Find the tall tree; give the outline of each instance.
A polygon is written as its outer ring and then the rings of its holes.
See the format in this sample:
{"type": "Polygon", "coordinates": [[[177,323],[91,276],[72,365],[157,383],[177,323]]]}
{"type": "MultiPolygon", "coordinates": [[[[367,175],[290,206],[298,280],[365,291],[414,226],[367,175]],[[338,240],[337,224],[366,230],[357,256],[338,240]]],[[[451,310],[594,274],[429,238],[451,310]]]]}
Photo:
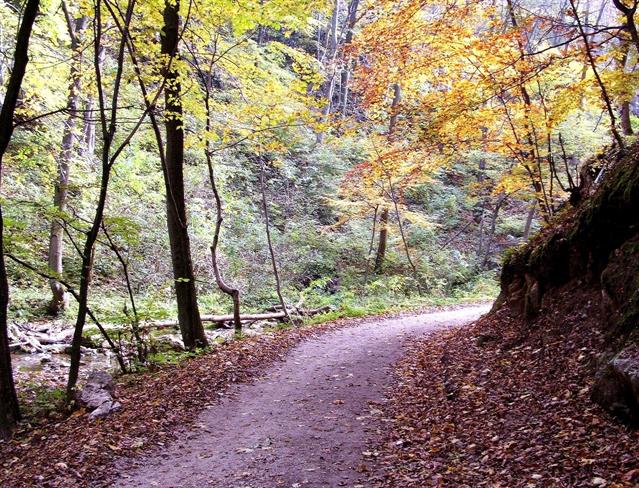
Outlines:
{"type": "MultiPolygon", "coordinates": [[[[64,231],[62,219],[66,208],[71,165],[73,158],[76,154],[77,124],[81,90],[82,35],[88,23],[88,17],[84,16],[73,19],[65,2],[61,2],[66,19],[68,32],[71,39],[72,62],[69,75],[70,81],[66,107],[67,116],[63,131],[61,148],[57,163],[57,176],[54,191],[54,206],[57,213],[52,220],[49,241],[48,263],[50,271],[56,276],[61,276],[63,272],[63,245],[64,231]]],[[[56,279],[51,279],[49,282],[52,294],[52,298],[49,304],[49,312],[55,315],[59,314],[66,306],[64,286],[56,279]]]]}
{"type": "Polygon", "coordinates": [[[616,118],[610,97],[601,77],[590,45],[588,37],[586,33],[574,0],[569,0],[577,25],[579,33],[583,41],[587,59],[590,65],[600,90],[602,98],[610,119],[610,126],[611,132],[616,143],[619,147],[623,148],[624,144],[623,139],[617,129],[616,118]]]}
{"type": "MultiPolygon", "coordinates": [[[[380,219],[380,223],[379,238],[374,270],[377,274],[382,271],[387,247],[389,211],[389,207],[385,205],[381,208],[380,219]]],[[[402,97],[401,86],[396,82],[393,86],[393,98],[391,106],[391,112],[387,136],[389,143],[392,143],[397,122],[399,105],[402,97]]],[[[393,192],[392,188],[389,188],[389,192],[393,192]]],[[[400,218],[398,212],[397,217],[400,218]]]]}
{"type": "MultiPolygon", "coordinates": [[[[118,117],[121,107],[121,91],[125,64],[124,60],[128,37],[123,33],[128,31],[133,16],[136,0],[129,0],[124,10],[118,10],[120,17],[116,16],[108,1],[96,0],[93,22],[93,64],[97,92],[99,125],[101,130],[101,168],[98,197],[89,229],[85,233],[86,237],[82,248],[80,282],[79,292],[77,293],[78,309],[71,349],[71,361],[66,391],[67,403],[73,399],[80,369],[82,336],[87,317],[90,313],[88,303],[94,263],[95,246],[102,228],[111,177],[115,163],[142,125],[149,112],[149,106],[154,105],[161,92],[157,92],[154,98],[145,101],[149,104],[119,144],[115,145],[115,137],[119,127],[118,117]],[[104,27],[105,22],[102,16],[103,5],[110,9],[113,21],[120,27],[120,37],[116,39],[116,54],[113,84],[106,83],[103,75],[102,62],[104,27]],[[111,87],[110,101],[107,98],[106,87],[111,87]]],[[[92,314],[91,316],[97,326],[101,328],[92,314]]]]}
{"type": "Polygon", "coordinates": [[[167,66],[163,75],[166,81],[165,96],[165,125],[166,133],[164,177],[166,192],[167,222],[170,244],[178,312],[178,320],[183,340],[186,348],[207,347],[207,342],[198,308],[195,275],[193,269],[186,211],[184,183],[184,148],[183,111],[181,97],[181,83],[178,69],[174,61],[179,58],[180,23],[179,8],[179,1],[172,2],[166,1],[164,11],[164,24],[161,42],[161,53],[167,57],[167,66]]]}
{"type": "MultiPolygon", "coordinates": [[[[0,437],[5,438],[10,436],[15,426],[16,422],[20,420],[20,412],[14,382],[8,338],[7,323],[7,317],[9,298],[9,285],[4,256],[4,223],[2,206],[0,201],[0,437]]],[[[39,0],[28,0],[22,14],[22,19],[16,40],[13,69],[10,75],[3,104],[0,113],[0,189],[2,170],[3,158],[13,134],[14,126],[14,115],[27,65],[29,60],[28,51],[32,30],[39,8],[39,0]]]]}
{"type": "Polygon", "coordinates": [[[639,34],[635,20],[635,15],[639,6],[639,0],[629,0],[630,5],[625,4],[627,0],[613,0],[615,7],[624,15],[626,22],[625,28],[629,33],[634,44],[639,52],[639,34]]]}

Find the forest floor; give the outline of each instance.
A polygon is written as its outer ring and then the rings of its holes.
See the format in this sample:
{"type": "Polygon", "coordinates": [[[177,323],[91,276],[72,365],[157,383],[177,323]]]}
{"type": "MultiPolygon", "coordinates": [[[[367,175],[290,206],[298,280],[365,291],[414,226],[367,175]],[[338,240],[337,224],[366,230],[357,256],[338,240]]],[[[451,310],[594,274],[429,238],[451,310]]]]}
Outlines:
{"type": "Polygon", "coordinates": [[[367,487],[391,488],[446,487],[498,487],[521,488],[571,487],[639,488],[639,430],[632,430],[614,419],[589,398],[601,361],[601,353],[606,350],[609,324],[600,304],[601,292],[597,290],[577,290],[573,283],[546,297],[546,311],[533,321],[525,321],[505,307],[466,327],[440,331],[407,344],[403,358],[395,367],[392,391],[388,391],[388,401],[381,409],[386,420],[380,434],[368,448],[374,455],[367,487]]]}
{"type": "Polygon", "coordinates": [[[340,329],[302,343],[291,351],[285,359],[252,384],[234,386],[224,401],[203,411],[193,429],[179,435],[177,442],[149,457],[126,462],[120,468],[121,476],[115,485],[122,487],[195,487],[210,486],[234,488],[357,486],[366,470],[367,443],[379,428],[381,410],[377,407],[384,402],[384,390],[389,384],[393,367],[401,356],[405,341],[438,329],[466,324],[488,311],[488,307],[480,306],[398,319],[371,321],[357,326],[340,329]]]}
{"type": "Polygon", "coordinates": [[[209,486],[265,488],[283,486],[357,486],[356,480],[366,471],[366,461],[371,459],[365,445],[378,434],[383,420],[380,415],[385,388],[391,386],[393,365],[403,356],[404,345],[433,332],[467,324],[489,309],[489,304],[430,309],[335,321],[308,327],[286,329],[234,341],[173,365],[169,364],[143,374],[124,375],[116,380],[116,396],[123,408],[101,420],[92,421],[82,408],[66,418],[58,414],[34,424],[24,423],[11,442],[0,442],[0,486],[20,487],[118,486],[209,486]]]}

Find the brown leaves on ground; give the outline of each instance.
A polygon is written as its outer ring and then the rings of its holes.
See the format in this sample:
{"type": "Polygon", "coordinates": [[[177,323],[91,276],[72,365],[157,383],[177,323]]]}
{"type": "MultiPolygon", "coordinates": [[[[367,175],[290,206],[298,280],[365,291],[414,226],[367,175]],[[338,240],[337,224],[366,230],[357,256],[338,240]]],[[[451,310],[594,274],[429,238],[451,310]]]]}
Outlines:
{"type": "Polygon", "coordinates": [[[639,432],[629,430],[609,417],[588,399],[599,353],[604,350],[605,333],[599,324],[606,322],[600,317],[597,294],[576,296],[567,290],[535,324],[523,324],[502,310],[470,327],[436,335],[412,345],[406,359],[397,370],[397,384],[390,393],[391,400],[385,411],[388,421],[383,443],[375,448],[382,451],[370,480],[373,486],[400,487],[450,486],[459,487],[514,487],[639,486],[639,432]]]}
{"type": "Polygon", "coordinates": [[[195,422],[200,411],[218,400],[230,384],[248,381],[271,363],[282,357],[286,350],[307,338],[352,322],[338,321],[311,328],[298,328],[232,342],[176,366],[167,366],[156,372],[121,378],[116,387],[117,400],[122,403],[122,410],[102,420],[90,421],[81,409],[60,422],[51,423],[19,435],[10,443],[0,443],[0,486],[20,487],[25,486],[54,487],[107,486],[114,473],[114,461],[121,457],[130,457],[150,449],[161,448],[174,437],[177,430],[191,425],[195,422]]]}

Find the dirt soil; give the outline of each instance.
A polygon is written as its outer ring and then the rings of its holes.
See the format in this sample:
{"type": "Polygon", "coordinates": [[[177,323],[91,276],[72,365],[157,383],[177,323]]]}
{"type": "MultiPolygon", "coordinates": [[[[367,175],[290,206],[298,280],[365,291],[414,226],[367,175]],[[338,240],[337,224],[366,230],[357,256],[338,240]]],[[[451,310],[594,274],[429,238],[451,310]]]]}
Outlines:
{"type": "Polygon", "coordinates": [[[197,419],[190,430],[179,434],[177,441],[149,456],[123,462],[119,466],[120,477],[115,487],[212,487],[238,488],[363,486],[367,462],[376,453],[368,452],[366,446],[377,434],[382,423],[380,406],[385,400],[384,391],[391,384],[393,367],[402,356],[404,342],[443,328],[467,324],[489,310],[487,306],[478,306],[403,318],[364,322],[360,325],[336,330],[301,343],[288,353],[284,361],[274,366],[255,382],[231,387],[223,401],[208,407],[197,419]]]}

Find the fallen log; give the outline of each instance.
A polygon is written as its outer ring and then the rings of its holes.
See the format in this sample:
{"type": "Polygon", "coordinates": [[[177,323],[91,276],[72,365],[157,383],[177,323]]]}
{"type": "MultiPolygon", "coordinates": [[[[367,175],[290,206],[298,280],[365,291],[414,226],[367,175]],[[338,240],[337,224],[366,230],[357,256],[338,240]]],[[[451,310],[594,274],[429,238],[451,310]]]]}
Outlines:
{"type": "Polygon", "coordinates": [[[20,349],[27,353],[44,352],[44,348],[40,342],[35,338],[25,333],[15,324],[8,324],[8,337],[10,342],[14,344],[18,344],[20,349]]]}
{"type": "MultiPolygon", "coordinates": [[[[280,319],[286,318],[284,312],[272,312],[274,313],[254,314],[243,314],[239,317],[242,322],[249,321],[267,320],[276,319],[282,320],[280,319]]],[[[140,328],[153,328],[157,329],[172,328],[178,328],[179,324],[177,320],[172,320],[168,321],[152,321],[141,325],[140,328]]],[[[201,318],[202,322],[210,322],[223,323],[233,321],[233,315],[202,315],[201,318]]]]}

